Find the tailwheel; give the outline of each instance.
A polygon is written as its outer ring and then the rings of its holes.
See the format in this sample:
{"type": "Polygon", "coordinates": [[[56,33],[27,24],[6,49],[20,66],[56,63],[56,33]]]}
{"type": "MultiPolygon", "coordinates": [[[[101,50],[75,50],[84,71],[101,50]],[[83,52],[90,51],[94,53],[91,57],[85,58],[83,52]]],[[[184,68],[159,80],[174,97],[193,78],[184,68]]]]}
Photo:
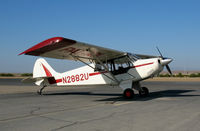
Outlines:
{"type": "Polygon", "coordinates": [[[43,89],[47,86],[45,84],[41,89],[36,92],[40,95],[42,95],[42,93],[43,89]]]}
{"type": "Polygon", "coordinates": [[[131,89],[126,89],[123,94],[124,98],[129,99],[133,98],[134,94],[134,91],[131,89]]]}
{"type": "Polygon", "coordinates": [[[149,95],[149,91],[148,88],[144,87],[140,87],[143,89],[139,91],[139,95],[142,97],[145,97],[149,95]]]}

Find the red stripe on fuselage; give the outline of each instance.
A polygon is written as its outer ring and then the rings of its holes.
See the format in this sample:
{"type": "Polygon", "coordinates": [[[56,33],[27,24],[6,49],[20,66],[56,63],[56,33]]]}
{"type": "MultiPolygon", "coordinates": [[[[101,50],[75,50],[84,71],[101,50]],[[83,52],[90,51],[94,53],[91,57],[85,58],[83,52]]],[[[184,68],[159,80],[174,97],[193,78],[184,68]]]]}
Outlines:
{"type": "Polygon", "coordinates": [[[130,68],[135,68],[143,66],[150,65],[154,63],[155,62],[150,62],[152,63],[148,63],[139,65],[137,65],[130,68]]]}
{"type": "Polygon", "coordinates": [[[56,83],[58,83],[62,82],[62,79],[58,79],[57,78],[56,83]]]}
{"type": "Polygon", "coordinates": [[[92,76],[102,74],[99,72],[93,72],[95,73],[90,73],[89,76],[92,76]]]}
{"type": "Polygon", "coordinates": [[[99,72],[89,73],[89,76],[92,76],[102,74],[107,73],[107,71],[103,71],[105,72],[99,72]]]}

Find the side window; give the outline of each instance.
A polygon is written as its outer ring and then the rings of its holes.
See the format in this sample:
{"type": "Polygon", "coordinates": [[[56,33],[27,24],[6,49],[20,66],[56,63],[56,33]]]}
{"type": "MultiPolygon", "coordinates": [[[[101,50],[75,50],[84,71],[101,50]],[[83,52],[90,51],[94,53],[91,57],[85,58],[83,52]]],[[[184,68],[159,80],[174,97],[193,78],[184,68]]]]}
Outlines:
{"type": "MultiPolygon", "coordinates": [[[[121,57],[113,59],[110,60],[103,64],[108,68],[109,72],[110,71],[115,75],[125,73],[130,69],[130,67],[134,66],[133,65],[132,60],[131,62],[130,58],[127,57],[129,56],[124,56],[122,57],[121,57]]],[[[100,64],[96,64],[95,67],[94,71],[105,71],[106,69],[100,64]]]]}
{"type": "Polygon", "coordinates": [[[124,63],[123,62],[122,67],[125,68],[129,67],[129,64],[128,63],[124,63]]]}
{"type": "Polygon", "coordinates": [[[94,71],[102,71],[103,69],[103,68],[100,64],[96,64],[95,67],[94,71]]]}

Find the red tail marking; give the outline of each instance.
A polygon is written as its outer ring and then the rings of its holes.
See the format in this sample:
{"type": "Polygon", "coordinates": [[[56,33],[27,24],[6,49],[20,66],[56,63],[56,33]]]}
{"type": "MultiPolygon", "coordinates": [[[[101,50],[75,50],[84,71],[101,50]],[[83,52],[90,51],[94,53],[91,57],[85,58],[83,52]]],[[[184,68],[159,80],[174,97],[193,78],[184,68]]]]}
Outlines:
{"type": "Polygon", "coordinates": [[[47,77],[52,77],[52,75],[48,69],[42,64],[42,65],[47,77]]]}
{"type": "Polygon", "coordinates": [[[51,77],[49,78],[48,79],[49,83],[52,84],[58,83],[62,82],[62,79],[57,79],[55,80],[54,76],[53,78],[51,73],[42,63],[42,65],[47,77],[51,77]]]}

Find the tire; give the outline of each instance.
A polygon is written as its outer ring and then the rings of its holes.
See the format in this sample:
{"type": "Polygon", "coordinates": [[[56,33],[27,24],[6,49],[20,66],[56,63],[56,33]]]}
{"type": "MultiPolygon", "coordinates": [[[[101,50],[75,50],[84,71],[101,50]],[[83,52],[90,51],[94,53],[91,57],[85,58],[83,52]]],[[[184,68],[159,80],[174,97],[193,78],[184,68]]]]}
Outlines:
{"type": "Polygon", "coordinates": [[[133,98],[134,96],[134,91],[131,89],[126,89],[123,94],[124,98],[129,99],[133,98]]]}
{"type": "Polygon", "coordinates": [[[144,87],[142,87],[142,91],[139,91],[139,95],[142,97],[144,97],[149,96],[149,92],[148,88],[144,87]]]}

